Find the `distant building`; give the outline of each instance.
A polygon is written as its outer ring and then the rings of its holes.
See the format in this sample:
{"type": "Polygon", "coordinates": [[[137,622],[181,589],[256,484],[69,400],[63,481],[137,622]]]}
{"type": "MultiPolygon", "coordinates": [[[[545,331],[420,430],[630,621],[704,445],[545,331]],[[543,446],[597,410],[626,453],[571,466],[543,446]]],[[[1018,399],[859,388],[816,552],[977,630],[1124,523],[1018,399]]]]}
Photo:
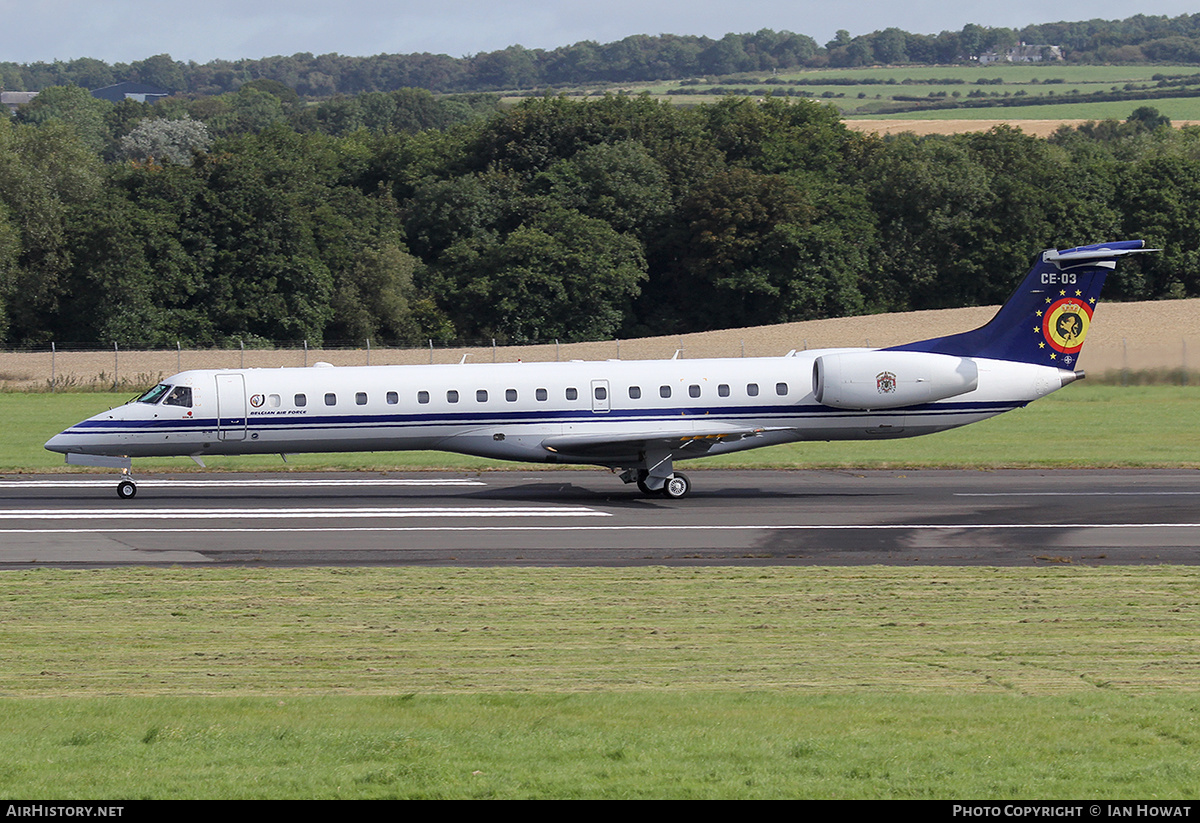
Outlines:
{"type": "Polygon", "coordinates": [[[6,106],[9,110],[11,115],[15,115],[18,107],[29,102],[37,96],[38,92],[12,91],[0,91],[0,105],[6,106]]]}
{"type": "Polygon", "coordinates": [[[153,102],[171,95],[170,91],[146,84],[127,82],[117,84],[92,91],[91,96],[117,103],[127,99],[131,99],[140,102],[153,102]]]}
{"type": "Polygon", "coordinates": [[[1055,45],[1028,45],[1023,43],[1016,46],[1010,47],[1001,52],[988,52],[979,55],[978,60],[980,64],[987,64],[1004,62],[1011,63],[1028,63],[1050,61],[1063,61],[1061,46],[1055,45]]]}

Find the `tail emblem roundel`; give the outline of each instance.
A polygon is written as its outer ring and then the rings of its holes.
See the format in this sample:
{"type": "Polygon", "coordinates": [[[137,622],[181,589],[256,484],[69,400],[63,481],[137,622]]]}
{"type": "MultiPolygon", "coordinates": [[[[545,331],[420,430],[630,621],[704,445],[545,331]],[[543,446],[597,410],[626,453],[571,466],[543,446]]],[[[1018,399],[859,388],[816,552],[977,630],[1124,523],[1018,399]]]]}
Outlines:
{"type": "Polygon", "coordinates": [[[1075,298],[1065,298],[1053,303],[1043,315],[1042,332],[1045,339],[1051,347],[1062,353],[1073,354],[1080,350],[1084,342],[1092,315],[1092,309],[1082,300],[1075,298]]]}

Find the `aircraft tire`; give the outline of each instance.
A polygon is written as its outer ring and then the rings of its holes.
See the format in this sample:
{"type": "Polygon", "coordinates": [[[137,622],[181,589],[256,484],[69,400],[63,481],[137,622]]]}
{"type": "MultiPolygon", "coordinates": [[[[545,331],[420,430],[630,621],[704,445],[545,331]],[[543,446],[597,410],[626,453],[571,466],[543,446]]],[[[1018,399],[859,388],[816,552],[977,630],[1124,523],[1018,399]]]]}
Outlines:
{"type": "Polygon", "coordinates": [[[681,499],[687,496],[691,488],[690,480],[684,474],[676,473],[669,479],[668,479],[662,490],[664,496],[670,499],[681,499]]]}
{"type": "Polygon", "coordinates": [[[636,482],[638,488],[644,495],[652,495],[657,493],[649,487],[647,483],[647,479],[649,476],[649,472],[645,470],[639,470],[636,482]]]}
{"type": "Polygon", "coordinates": [[[125,500],[132,499],[136,496],[137,490],[136,484],[129,480],[123,480],[118,483],[117,492],[118,497],[125,500]]]}

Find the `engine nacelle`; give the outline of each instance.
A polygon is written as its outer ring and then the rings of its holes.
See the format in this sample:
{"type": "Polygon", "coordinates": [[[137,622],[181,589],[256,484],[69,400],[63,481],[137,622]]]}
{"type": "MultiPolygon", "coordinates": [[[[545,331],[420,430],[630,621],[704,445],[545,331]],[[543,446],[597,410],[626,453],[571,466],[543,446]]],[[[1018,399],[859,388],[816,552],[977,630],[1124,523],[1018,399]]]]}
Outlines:
{"type": "Polygon", "coordinates": [[[834,408],[854,410],[890,409],[937,401],[972,391],[978,387],[978,366],[972,359],[940,354],[900,351],[864,351],[819,356],[814,362],[813,387],[815,398],[818,402],[834,408]]]}

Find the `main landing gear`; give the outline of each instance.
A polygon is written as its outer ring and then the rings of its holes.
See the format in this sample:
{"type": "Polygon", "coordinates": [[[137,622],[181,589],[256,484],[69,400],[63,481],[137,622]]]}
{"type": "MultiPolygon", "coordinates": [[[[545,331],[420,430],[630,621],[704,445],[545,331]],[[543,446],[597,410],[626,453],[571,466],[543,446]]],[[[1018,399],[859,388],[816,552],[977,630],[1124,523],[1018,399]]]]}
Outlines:
{"type": "Polygon", "coordinates": [[[675,500],[681,499],[688,495],[691,489],[691,484],[686,475],[676,472],[665,479],[659,478],[652,478],[647,470],[628,470],[621,477],[626,482],[635,482],[642,493],[648,496],[660,495],[675,500]],[[661,484],[656,489],[653,485],[655,480],[661,484]],[[636,480],[632,474],[636,471],[636,480]]]}

